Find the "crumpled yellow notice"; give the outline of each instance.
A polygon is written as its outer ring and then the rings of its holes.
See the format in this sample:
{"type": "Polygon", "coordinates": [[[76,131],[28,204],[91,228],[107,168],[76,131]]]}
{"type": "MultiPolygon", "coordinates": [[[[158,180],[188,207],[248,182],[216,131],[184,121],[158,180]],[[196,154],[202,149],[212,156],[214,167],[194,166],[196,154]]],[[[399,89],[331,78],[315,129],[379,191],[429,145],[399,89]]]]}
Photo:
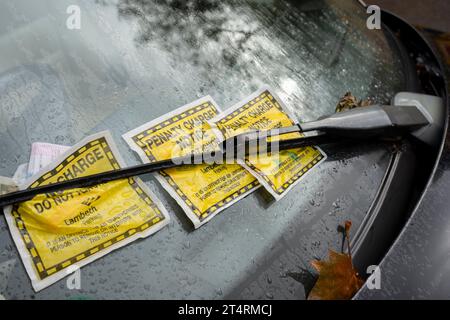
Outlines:
{"type": "MultiPolygon", "coordinates": [[[[264,87],[249,97],[231,107],[210,121],[219,139],[223,140],[250,131],[263,131],[296,125],[295,118],[277,96],[268,87],[264,87]]],[[[256,177],[261,184],[279,201],[292,188],[314,167],[326,159],[326,154],[316,146],[282,151],[272,154],[265,153],[259,154],[254,157],[249,156],[244,159],[237,159],[239,163],[256,177]]],[[[281,139],[289,139],[300,135],[295,133],[281,136],[281,139]]]]}
{"type": "MultiPolygon", "coordinates": [[[[239,164],[214,164],[190,164],[161,171],[155,175],[158,180],[183,209],[193,223],[196,228],[204,224],[221,211],[260,187],[258,181],[239,164]]],[[[123,137],[144,162],[152,162],[170,159],[193,153],[198,153],[218,149],[218,139],[206,123],[221,111],[211,97],[207,96],[175,110],[170,113],[149,122],[123,135],[123,137]]]]}
{"type": "MultiPolygon", "coordinates": [[[[32,282],[33,288],[38,291],[67,275],[67,268],[78,268],[106,254],[139,238],[146,237],[162,228],[169,222],[169,217],[163,206],[139,178],[132,178],[113,181],[88,188],[79,188],[37,195],[31,200],[5,208],[6,218],[14,240],[32,282]]],[[[61,155],[58,159],[25,182],[20,188],[33,188],[57,182],[120,168],[124,166],[123,162],[109,132],[102,132],[85,139],[61,155]]]]}

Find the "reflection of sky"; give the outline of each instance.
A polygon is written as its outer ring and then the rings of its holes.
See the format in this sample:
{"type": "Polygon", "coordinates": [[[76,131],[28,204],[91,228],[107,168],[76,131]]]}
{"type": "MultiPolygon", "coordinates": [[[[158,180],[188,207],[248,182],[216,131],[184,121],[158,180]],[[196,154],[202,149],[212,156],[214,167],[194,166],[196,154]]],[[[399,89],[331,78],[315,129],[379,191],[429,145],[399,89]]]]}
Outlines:
{"type": "Polygon", "coordinates": [[[332,111],[337,99],[349,90],[362,97],[375,96],[382,100],[390,100],[384,94],[399,82],[399,75],[379,34],[374,34],[372,45],[367,39],[366,31],[347,30],[349,22],[365,28],[365,20],[353,17],[354,11],[341,11],[330,7],[335,1],[302,2],[297,5],[279,1],[270,1],[262,3],[248,2],[191,1],[187,8],[174,1],[146,1],[129,0],[118,2],[119,17],[130,22],[138,22],[139,28],[133,39],[141,49],[150,46],[161,50],[161,55],[169,58],[170,68],[177,73],[177,79],[182,82],[179,87],[211,94],[225,107],[265,83],[275,86],[300,118],[310,119],[332,111]],[[279,85],[286,77],[297,83],[297,90],[287,93],[279,85]],[[194,83],[191,89],[186,82],[194,83]],[[188,11],[195,6],[197,11],[188,11]]]}
{"type": "MultiPolygon", "coordinates": [[[[91,1],[81,1],[82,29],[74,31],[65,29],[65,9],[70,1],[49,1],[45,7],[23,1],[1,5],[6,8],[0,12],[2,22],[14,20],[3,29],[9,32],[0,36],[2,55],[0,70],[6,70],[18,65],[42,63],[51,65],[61,78],[69,104],[76,106],[72,115],[77,131],[72,133],[75,139],[80,138],[118,109],[137,100],[153,101],[146,108],[155,117],[206,94],[212,95],[223,109],[265,84],[272,85],[301,119],[309,120],[333,111],[337,99],[349,90],[362,98],[368,95],[386,100],[385,92],[390,93],[400,80],[382,41],[376,40],[376,46],[367,41],[365,30],[346,32],[346,27],[324,1],[314,2],[305,1],[298,5],[280,1],[257,2],[197,0],[188,2],[178,1],[103,0],[94,5],[91,1]],[[90,112],[89,118],[81,122],[84,112],[90,112]]],[[[352,18],[362,26],[363,19],[352,18]]]]}

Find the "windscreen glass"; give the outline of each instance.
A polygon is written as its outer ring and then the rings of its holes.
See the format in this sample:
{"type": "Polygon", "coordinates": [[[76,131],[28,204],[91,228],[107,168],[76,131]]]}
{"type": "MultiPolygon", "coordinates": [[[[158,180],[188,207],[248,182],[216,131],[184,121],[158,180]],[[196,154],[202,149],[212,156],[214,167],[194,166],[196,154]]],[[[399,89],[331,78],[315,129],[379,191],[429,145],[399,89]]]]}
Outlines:
{"type": "MultiPolygon", "coordinates": [[[[127,165],[142,163],[120,136],[126,132],[203,96],[211,95],[223,111],[264,85],[270,85],[299,121],[308,121],[334,112],[339,99],[348,91],[359,98],[388,103],[394,94],[404,89],[404,75],[399,58],[381,30],[369,30],[366,25],[367,14],[357,1],[316,0],[312,1],[223,1],[201,0],[190,1],[162,0],[36,1],[17,0],[0,2],[0,176],[12,176],[19,165],[29,160],[31,143],[39,141],[71,146],[88,135],[104,130],[110,131],[127,165]],[[80,9],[80,29],[70,27],[68,8],[73,4],[80,9]]],[[[69,290],[64,279],[38,293],[34,292],[3,217],[0,218],[0,293],[6,298],[48,298],[65,299],[88,298],[159,298],[163,299],[234,298],[304,298],[310,284],[311,260],[326,257],[328,249],[341,250],[342,236],[336,228],[346,220],[351,220],[356,230],[370,206],[386,170],[392,153],[385,146],[374,144],[340,148],[336,146],[323,148],[328,157],[281,200],[275,202],[268,193],[260,189],[222,212],[196,231],[183,211],[154,178],[143,175],[144,181],[163,203],[172,218],[169,226],[149,237],[132,243],[81,268],[81,290],[69,290]]]]}

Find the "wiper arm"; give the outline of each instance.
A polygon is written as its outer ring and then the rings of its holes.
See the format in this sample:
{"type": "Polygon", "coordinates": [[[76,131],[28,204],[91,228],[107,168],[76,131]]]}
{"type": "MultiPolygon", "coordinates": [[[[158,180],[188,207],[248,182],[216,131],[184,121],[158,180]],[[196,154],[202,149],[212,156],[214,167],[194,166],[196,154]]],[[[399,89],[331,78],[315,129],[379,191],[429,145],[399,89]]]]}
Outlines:
{"type": "Polygon", "coordinates": [[[6,194],[0,196],[0,207],[29,200],[39,194],[74,188],[84,188],[112,181],[154,172],[187,164],[211,163],[221,158],[226,164],[240,158],[260,152],[272,152],[310,146],[334,143],[338,143],[343,140],[356,139],[370,139],[384,137],[399,137],[431,124],[425,115],[419,108],[412,106],[382,106],[376,105],[355,109],[335,114],[318,120],[284,128],[262,132],[257,131],[241,134],[223,141],[220,150],[201,154],[191,154],[186,156],[129,167],[100,173],[55,183],[30,189],[22,190],[6,194]],[[291,139],[283,139],[283,135],[294,133],[302,134],[298,137],[291,139]],[[275,144],[270,138],[279,137],[275,144]]]}

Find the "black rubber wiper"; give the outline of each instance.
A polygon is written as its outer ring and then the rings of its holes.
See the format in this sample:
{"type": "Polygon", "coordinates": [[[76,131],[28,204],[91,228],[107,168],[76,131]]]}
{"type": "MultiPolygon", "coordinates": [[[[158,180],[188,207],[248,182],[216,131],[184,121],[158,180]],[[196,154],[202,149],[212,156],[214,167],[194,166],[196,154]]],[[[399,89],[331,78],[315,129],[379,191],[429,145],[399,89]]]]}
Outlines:
{"type": "Polygon", "coordinates": [[[0,207],[28,200],[39,194],[74,188],[84,188],[112,181],[141,175],[188,164],[213,163],[219,160],[223,163],[235,163],[236,159],[263,152],[273,152],[309,146],[336,143],[346,140],[390,138],[398,138],[424,127],[429,126],[433,123],[422,110],[414,106],[386,106],[374,105],[366,107],[359,108],[339,113],[310,122],[284,128],[262,132],[255,131],[238,135],[223,141],[219,150],[201,154],[191,154],[186,156],[114,170],[37,187],[5,194],[0,196],[0,207]],[[283,135],[299,133],[297,138],[283,139],[283,135]],[[274,144],[273,137],[279,137],[274,144]]]}

